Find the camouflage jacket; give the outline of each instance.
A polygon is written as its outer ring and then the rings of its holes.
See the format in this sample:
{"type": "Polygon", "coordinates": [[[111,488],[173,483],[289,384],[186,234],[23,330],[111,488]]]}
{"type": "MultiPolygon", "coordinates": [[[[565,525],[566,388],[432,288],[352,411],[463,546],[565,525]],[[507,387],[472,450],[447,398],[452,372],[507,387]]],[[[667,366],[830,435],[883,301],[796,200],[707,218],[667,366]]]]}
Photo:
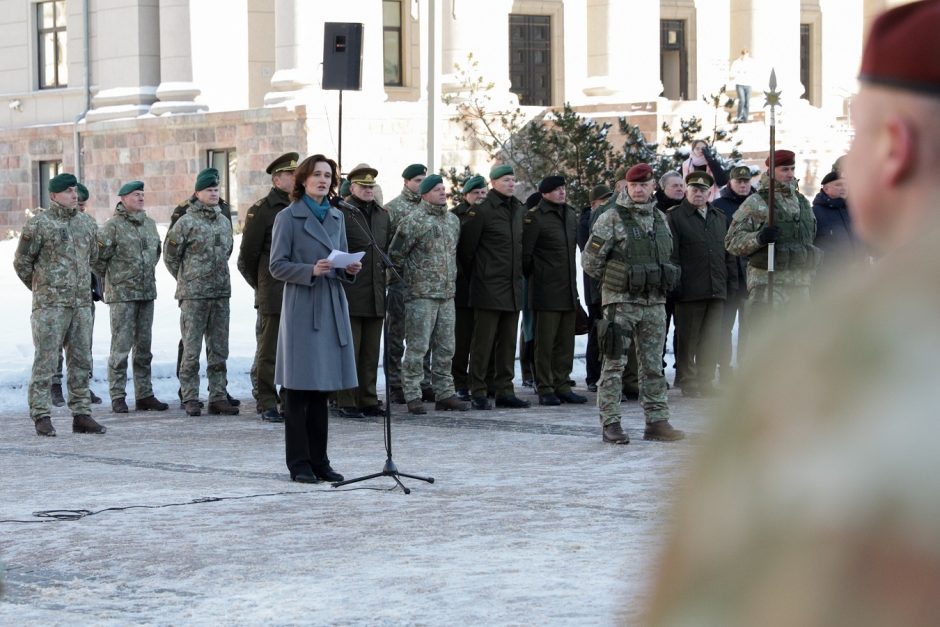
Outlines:
{"type": "MultiPolygon", "coordinates": [[[[592,226],[588,244],[582,254],[582,268],[590,276],[601,281],[602,304],[625,303],[644,305],[659,305],[665,303],[665,294],[658,290],[652,290],[645,294],[612,291],[602,284],[607,262],[612,254],[625,248],[628,238],[625,224],[614,205],[610,205],[597,219],[592,226]]],[[[669,249],[661,252],[662,262],[668,262],[671,254],[671,236],[663,213],[656,208],[655,199],[643,204],[633,202],[625,190],[616,198],[616,204],[624,207],[640,226],[644,233],[655,231],[664,239],[668,239],[669,249]]]]}
{"type": "Polygon", "coordinates": [[[218,206],[210,207],[198,201],[191,201],[189,209],[168,232],[165,245],[164,260],[166,267],[177,280],[177,288],[175,296],[176,300],[227,298],[232,294],[228,261],[233,249],[233,236],[231,222],[224,218],[218,206]]]}
{"type": "Polygon", "coordinates": [[[96,274],[104,277],[105,286],[104,297],[106,303],[148,300],[156,299],[155,267],[161,257],[161,243],[154,220],[143,212],[131,213],[119,202],[112,217],[97,232],[98,259],[94,267],[96,274]]]}
{"type": "MultiPolygon", "coordinates": [[[[768,217],[768,208],[764,197],[769,188],[769,176],[765,172],[761,177],[759,192],[749,195],[733,216],[725,238],[725,247],[731,254],[743,257],[749,256],[765,246],[758,242],[758,234],[766,224],[768,217]]],[[[776,183],[775,192],[775,217],[780,221],[794,218],[800,215],[800,203],[801,195],[798,189],[798,182],[795,180],[789,184],[776,183]]],[[[815,267],[810,269],[786,270],[777,269],[774,273],[776,286],[809,286],[812,282],[816,272],[815,267]]],[[[751,292],[756,286],[767,285],[767,270],[748,264],[746,272],[747,278],[747,289],[751,292]]],[[[811,242],[815,234],[815,217],[812,217],[812,233],[808,236],[811,242]]],[[[777,241],[777,248],[785,242],[777,241]]],[[[804,202],[809,205],[808,199],[803,198],[804,202]]]]}
{"type": "Polygon", "coordinates": [[[389,232],[394,235],[399,225],[404,218],[415,210],[421,202],[421,197],[417,192],[413,192],[406,187],[403,187],[401,194],[389,202],[386,206],[390,216],[389,232]]]}
{"type": "Polygon", "coordinates": [[[49,209],[41,211],[27,221],[22,231],[14,257],[14,268],[18,277],[33,293],[32,309],[52,306],[67,307],[92,306],[90,290],[92,266],[97,258],[97,247],[95,243],[97,226],[93,218],[75,209],[69,209],[53,201],[49,209]]]}
{"type": "Polygon", "coordinates": [[[443,205],[438,206],[422,201],[417,209],[401,221],[389,249],[389,255],[393,263],[402,270],[402,275],[407,287],[408,298],[430,298],[445,299],[454,297],[456,276],[456,249],[460,231],[459,219],[443,205]]]}

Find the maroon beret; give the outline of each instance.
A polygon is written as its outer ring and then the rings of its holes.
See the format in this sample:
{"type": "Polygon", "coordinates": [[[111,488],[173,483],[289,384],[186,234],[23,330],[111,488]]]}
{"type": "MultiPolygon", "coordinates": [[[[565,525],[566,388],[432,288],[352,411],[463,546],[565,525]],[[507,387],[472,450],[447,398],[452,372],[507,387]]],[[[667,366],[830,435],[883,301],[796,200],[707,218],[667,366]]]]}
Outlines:
{"type": "MultiPolygon", "coordinates": [[[[781,149],[774,152],[774,163],[775,167],[784,166],[795,166],[795,153],[789,150],[781,149]]],[[[770,165],[770,156],[765,161],[765,165],[769,167],[770,165]]]]}
{"type": "Polygon", "coordinates": [[[628,182],[647,182],[653,180],[653,171],[650,165],[645,163],[641,163],[633,166],[625,173],[625,180],[628,182]]]}
{"type": "Polygon", "coordinates": [[[873,24],[863,54],[859,79],[866,82],[915,91],[940,95],[940,20],[940,0],[925,0],[899,6],[880,15],[873,24]]]}

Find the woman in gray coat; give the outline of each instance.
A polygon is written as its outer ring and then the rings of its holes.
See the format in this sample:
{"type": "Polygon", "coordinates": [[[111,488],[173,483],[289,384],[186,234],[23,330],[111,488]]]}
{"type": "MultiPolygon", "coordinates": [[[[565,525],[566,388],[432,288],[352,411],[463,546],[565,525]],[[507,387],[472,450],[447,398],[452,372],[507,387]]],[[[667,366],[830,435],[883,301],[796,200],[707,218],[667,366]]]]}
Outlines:
{"type": "Polygon", "coordinates": [[[327,453],[328,427],[327,397],[330,391],[357,387],[355,360],[346,296],[340,281],[352,282],[362,266],[358,261],[343,268],[334,268],[327,258],[332,250],[348,250],[343,214],[329,205],[329,197],[334,193],[338,180],[336,163],[322,155],[315,155],[303,161],[295,171],[295,184],[291,194],[292,203],[277,215],[273,228],[269,268],[273,278],[285,282],[276,356],[275,380],[286,397],[285,410],[286,461],[292,480],[307,483],[343,480],[343,476],[332,469],[327,453]]]}

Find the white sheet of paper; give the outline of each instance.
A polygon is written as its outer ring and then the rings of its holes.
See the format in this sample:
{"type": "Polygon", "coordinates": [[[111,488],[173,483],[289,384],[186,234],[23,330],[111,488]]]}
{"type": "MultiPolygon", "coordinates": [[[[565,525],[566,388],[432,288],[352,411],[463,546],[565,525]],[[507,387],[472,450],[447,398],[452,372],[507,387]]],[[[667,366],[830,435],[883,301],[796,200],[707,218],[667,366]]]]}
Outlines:
{"type": "Polygon", "coordinates": [[[362,251],[354,253],[348,253],[333,249],[331,252],[327,259],[327,260],[331,262],[334,268],[344,268],[353,263],[358,262],[364,257],[366,251],[362,251]]]}

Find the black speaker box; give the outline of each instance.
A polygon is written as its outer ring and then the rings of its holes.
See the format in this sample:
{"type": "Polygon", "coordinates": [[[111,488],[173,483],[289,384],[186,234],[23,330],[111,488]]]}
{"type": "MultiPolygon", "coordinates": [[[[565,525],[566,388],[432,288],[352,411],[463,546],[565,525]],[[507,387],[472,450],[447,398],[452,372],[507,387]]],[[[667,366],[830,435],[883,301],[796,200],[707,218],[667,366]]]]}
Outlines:
{"type": "Polygon", "coordinates": [[[361,90],[362,42],[363,25],[359,23],[349,23],[325,22],[322,89],[327,90],[361,90]]]}

